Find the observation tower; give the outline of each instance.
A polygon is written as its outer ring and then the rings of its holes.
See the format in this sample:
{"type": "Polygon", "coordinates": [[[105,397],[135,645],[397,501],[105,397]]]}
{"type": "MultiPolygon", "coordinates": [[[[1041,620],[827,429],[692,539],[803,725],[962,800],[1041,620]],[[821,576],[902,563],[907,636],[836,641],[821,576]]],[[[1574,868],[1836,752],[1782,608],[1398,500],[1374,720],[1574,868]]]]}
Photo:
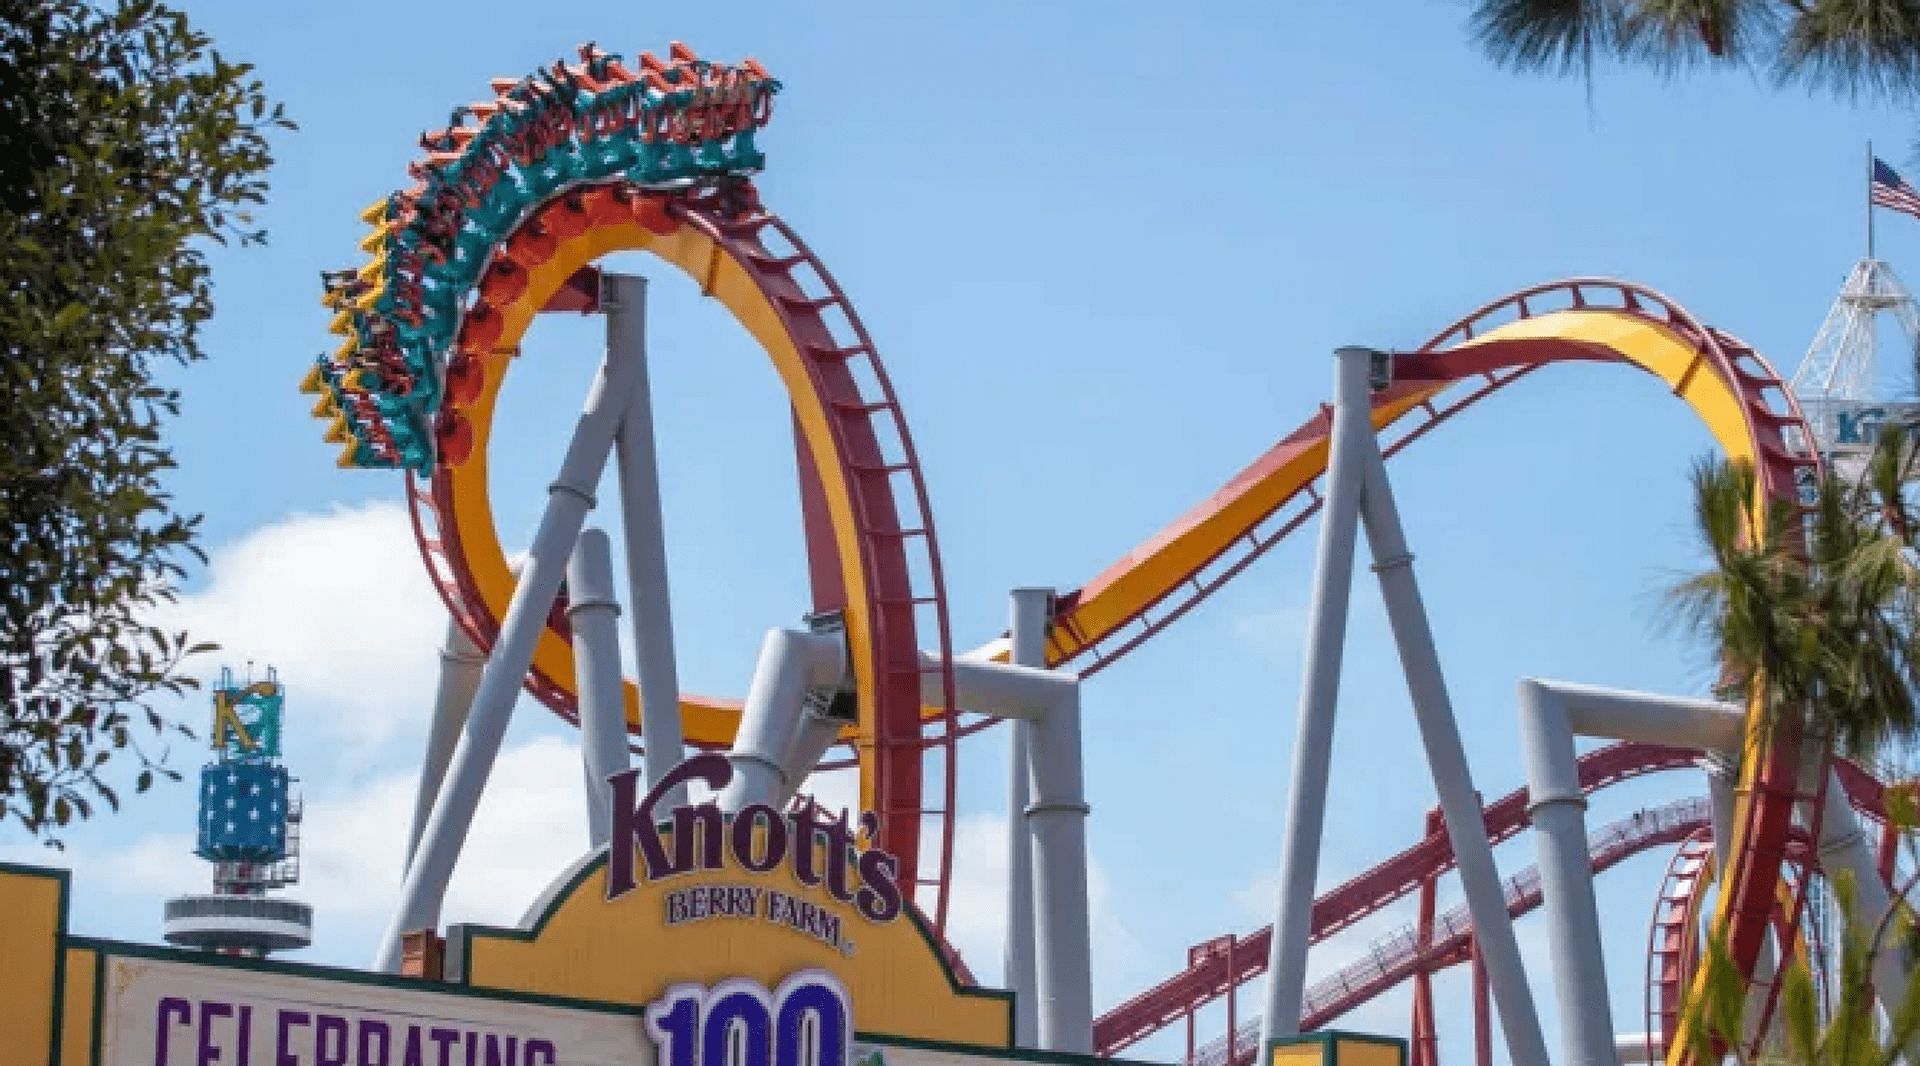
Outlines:
{"type": "Polygon", "coordinates": [[[1857,479],[1884,425],[1920,426],[1920,393],[1910,375],[1903,387],[1891,387],[1881,379],[1878,358],[1883,317],[1893,322],[1888,338],[1899,338],[1894,353],[1902,367],[1911,367],[1920,355],[1920,304],[1887,262],[1874,256],[1870,227],[1867,255],[1853,265],[1790,383],[1822,456],[1841,477],[1857,479]]]}
{"type": "Polygon", "coordinates": [[[182,896],[165,902],[163,933],[169,944],[261,958],[270,952],[305,947],[311,942],[312,907],[304,902],[266,895],[298,881],[301,804],[291,790],[293,780],[281,760],[281,733],[284,690],[271,666],[264,680],[239,680],[225,667],[213,691],[212,760],[203,766],[199,781],[196,854],[214,864],[212,893],[182,896]]]}

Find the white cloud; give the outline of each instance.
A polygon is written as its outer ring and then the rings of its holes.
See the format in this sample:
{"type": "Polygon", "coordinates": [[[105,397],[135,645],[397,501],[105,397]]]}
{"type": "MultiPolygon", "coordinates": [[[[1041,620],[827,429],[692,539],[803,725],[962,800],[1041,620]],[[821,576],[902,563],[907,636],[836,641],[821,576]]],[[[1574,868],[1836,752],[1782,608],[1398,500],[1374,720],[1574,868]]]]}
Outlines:
{"type": "MultiPolygon", "coordinates": [[[[948,915],[948,939],[963,956],[976,978],[986,985],[998,985],[1004,972],[1009,848],[1007,822],[1002,815],[980,813],[961,816],[956,822],[952,886],[953,898],[948,915]]],[[[1088,883],[1095,1003],[1109,1003],[1133,993],[1150,970],[1143,945],[1121,920],[1110,877],[1096,858],[1089,856],[1088,883]]]]}
{"type": "Polygon", "coordinates": [[[294,516],[256,530],[209,553],[208,586],[160,612],[159,624],[223,646],[205,661],[276,666],[289,689],[289,743],[298,749],[304,736],[360,750],[390,740],[404,725],[421,721],[431,698],[447,615],[425,574],[405,507],[387,502],[319,514],[294,516]]]}

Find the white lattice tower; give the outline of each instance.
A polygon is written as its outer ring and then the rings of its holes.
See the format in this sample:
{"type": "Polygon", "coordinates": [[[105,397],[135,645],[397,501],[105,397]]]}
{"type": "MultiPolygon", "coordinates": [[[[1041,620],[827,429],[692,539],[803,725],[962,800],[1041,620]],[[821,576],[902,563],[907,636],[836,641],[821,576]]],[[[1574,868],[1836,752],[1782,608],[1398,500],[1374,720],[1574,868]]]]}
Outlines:
{"type": "MultiPolygon", "coordinates": [[[[1877,378],[1878,321],[1884,313],[1895,321],[1906,343],[1898,355],[1903,364],[1913,358],[1920,340],[1920,306],[1886,261],[1870,257],[1856,262],[1790,383],[1814,433],[1820,450],[1845,466],[1847,460],[1873,443],[1871,433],[1862,434],[1862,416],[1884,406],[1877,378]]],[[[1882,412],[1871,419],[1875,425],[1886,416],[1882,412]]]]}

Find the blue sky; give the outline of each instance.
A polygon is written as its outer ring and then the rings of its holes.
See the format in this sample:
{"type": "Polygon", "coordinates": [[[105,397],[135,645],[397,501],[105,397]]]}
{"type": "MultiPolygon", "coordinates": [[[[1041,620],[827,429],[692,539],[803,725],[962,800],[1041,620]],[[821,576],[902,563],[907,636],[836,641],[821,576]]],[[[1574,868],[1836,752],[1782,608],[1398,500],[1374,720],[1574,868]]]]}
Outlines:
{"type": "MultiPolygon", "coordinates": [[[[181,612],[234,661],[276,662],[290,686],[288,749],[311,802],[312,896],[323,905],[316,961],[364,963],[396,865],[441,623],[406,531],[397,476],[336,469],[295,383],[327,337],[317,271],[358,264],[359,208],[403,183],[416,138],[500,75],[518,75],[589,40],[628,55],[681,38],[712,58],[759,57],[787,86],[768,132],[762,194],[830,264],[880,344],[926,467],[961,644],[999,632],[1010,586],[1077,586],[1203,496],[1326,399],[1334,345],[1414,346],[1481,303],[1528,284],[1574,274],[1625,276],[1659,288],[1792,370],[1862,243],[1862,141],[1911,171],[1912,115],[1776,89],[1743,73],[1669,80],[1606,67],[1592,85],[1500,73],[1469,46],[1464,3],[1256,4],[679,5],[374,4],[343,0],[323,6],[194,3],[188,10],[229,56],[251,61],[302,128],[277,139],[266,248],[215,252],[218,314],[205,335],[212,360],[178,375],[187,411],[174,427],[180,504],[204,513],[212,566],[195,577],[181,612]]],[[[1495,795],[1518,783],[1513,682],[1526,673],[1682,693],[1703,689],[1706,659],[1662,624],[1661,588],[1692,564],[1684,473],[1708,438],[1663,388],[1620,368],[1582,367],[1536,375],[1410,450],[1391,468],[1478,784],[1495,795]]],[[[1234,586],[1089,686],[1087,759],[1102,1007],[1175,969],[1189,943],[1266,921],[1293,728],[1312,536],[1295,536],[1234,586]],[[1149,875],[1174,853],[1179,876],[1149,875]]],[[[655,278],[651,337],[682,680],[701,691],[741,692],[762,630],[793,620],[806,604],[784,396],[743,333],[688,282],[639,261],[655,278]]],[[[1371,582],[1357,586],[1322,884],[1333,884],[1411,841],[1433,799],[1371,582]]],[[[548,827],[580,825],[572,735],[525,699],[453,911],[509,920],[576,847],[548,827]]],[[[80,930],[153,940],[162,896],[199,887],[206,875],[184,852],[193,798],[177,786],[70,836],[80,930]]],[[[494,488],[507,541],[524,544],[598,349],[596,323],[560,319],[539,326],[503,400],[494,488]]],[[[962,944],[984,974],[998,972],[994,890],[1005,748],[990,736],[963,752],[962,944]]],[[[1638,980],[1661,854],[1624,864],[1601,885],[1618,1029],[1644,1029],[1638,980]]],[[[1693,774],[1648,780],[1596,800],[1590,825],[1705,788],[1693,774]]],[[[1468,1055],[1465,975],[1441,977],[1444,1054],[1468,1055]]],[[[1884,215],[1879,251],[1902,269],[1920,247],[1920,222],[1884,215]]],[[[1412,915],[1400,908],[1315,956],[1322,972],[1412,915]]],[[[1342,1022],[1405,1032],[1404,993],[1342,1022]]],[[[1533,860],[1524,838],[1499,854],[1508,872],[1533,860]]],[[[48,857],[16,837],[0,839],[7,858],[48,857]]],[[[1138,1050],[1175,1056],[1177,1035],[1138,1050]]],[[[1552,1040],[1551,995],[1534,975],[1552,1040]]],[[[1544,959],[1536,921],[1521,940],[1544,959]]]]}

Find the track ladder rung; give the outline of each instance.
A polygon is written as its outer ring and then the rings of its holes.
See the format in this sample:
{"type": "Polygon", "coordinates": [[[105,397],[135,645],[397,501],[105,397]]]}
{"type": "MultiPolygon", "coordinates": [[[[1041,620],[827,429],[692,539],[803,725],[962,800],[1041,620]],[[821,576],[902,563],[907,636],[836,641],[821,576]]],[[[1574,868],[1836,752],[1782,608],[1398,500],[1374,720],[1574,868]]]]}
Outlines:
{"type": "Polygon", "coordinates": [[[876,412],[892,409],[895,405],[890,401],[881,401],[875,402],[844,400],[834,400],[829,403],[835,410],[852,414],[869,415],[876,412]]]}
{"type": "Polygon", "coordinates": [[[729,236],[752,236],[772,222],[772,216],[763,214],[741,219],[726,220],[718,225],[721,231],[729,236]]]}
{"type": "Polygon", "coordinates": [[[815,298],[799,295],[783,295],[779,297],[782,304],[792,310],[811,313],[820,311],[843,302],[839,296],[831,294],[825,297],[815,298]]]}
{"type": "Polygon", "coordinates": [[[871,356],[872,348],[865,344],[838,347],[822,344],[809,344],[804,347],[808,353],[818,359],[829,359],[843,361],[859,356],[871,356]]]}
{"type": "Polygon", "coordinates": [[[797,253],[785,256],[777,256],[759,252],[750,252],[747,257],[755,266],[781,273],[788,273],[795,267],[811,259],[808,255],[797,253]]]}
{"type": "Polygon", "coordinates": [[[851,469],[859,472],[892,474],[913,469],[913,464],[904,462],[873,464],[854,462],[848,464],[851,469]]]}

